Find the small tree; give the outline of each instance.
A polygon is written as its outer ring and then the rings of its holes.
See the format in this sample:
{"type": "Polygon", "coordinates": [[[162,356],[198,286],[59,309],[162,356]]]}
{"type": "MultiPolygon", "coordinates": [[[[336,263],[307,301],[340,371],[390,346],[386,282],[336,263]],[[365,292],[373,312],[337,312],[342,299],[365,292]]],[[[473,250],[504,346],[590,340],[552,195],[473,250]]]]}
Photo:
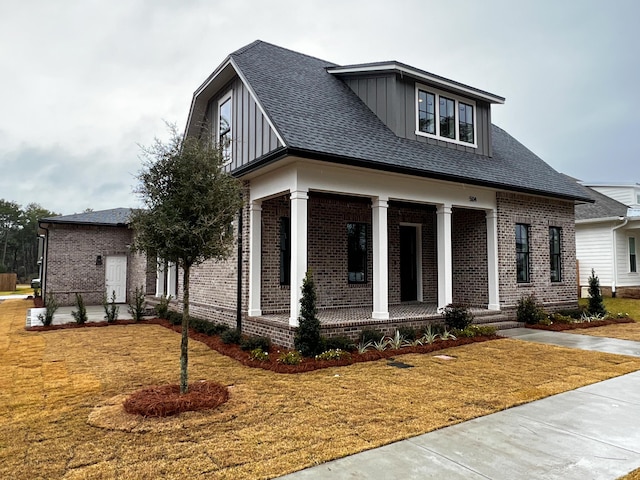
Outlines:
{"type": "Polygon", "coordinates": [[[312,357],[319,353],[322,347],[322,339],[320,333],[320,322],[317,317],[316,296],[315,284],[310,270],[308,270],[303,281],[302,290],[300,322],[299,326],[296,331],[294,342],[295,348],[303,355],[307,357],[312,357]]]}
{"type": "Polygon", "coordinates": [[[77,311],[72,311],[71,314],[77,323],[81,325],[87,322],[88,319],[86,307],[82,295],[76,292],[75,296],[76,300],[75,299],[75,304],[77,308],[77,311]]]}
{"type": "Polygon", "coordinates": [[[151,252],[164,260],[176,263],[183,270],[183,306],[180,366],[180,393],[188,393],[188,383],[189,278],[192,266],[199,264],[208,259],[221,260],[229,257],[234,241],[232,223],[242,205],[240,185],[238,181],[226,173],[223,168],[224,159],[220,149],[210,140],[213,136],[203,134],[202,138],[184,137],[178,133],[175,126],[169,126],[171,137],[166,144],[157,139],[152,147],[143,148],[143,167],[137,177],[139,184],[135,190],[147,209],[134,211],[131,221],[135,234],[133,248],[138,251],[151,252]]]}
{"type": "Polygon", "coordinates": [[[595,271],[596,270],[592,269],[592,273],[588,280],[589,284],[588,294],[589,292],[588,310],[589,314],[594,315],[605,315],[606,311],[600,289],[599,278],[595,275],[595,271]]]}

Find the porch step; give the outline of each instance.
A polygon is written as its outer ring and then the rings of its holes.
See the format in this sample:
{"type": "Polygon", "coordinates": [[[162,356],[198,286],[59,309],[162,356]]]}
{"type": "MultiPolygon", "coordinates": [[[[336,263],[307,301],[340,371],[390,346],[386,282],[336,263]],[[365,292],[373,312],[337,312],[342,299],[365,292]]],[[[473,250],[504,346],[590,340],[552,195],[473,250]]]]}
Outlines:
{"type": "Polygon", "coordinates": [[[483,326],[488,326],[493,327],[499,330],[522,327],[524,325],[522,322],[518,322],[512,317],[514,316],[503,313],[483,312],[476,315],[472,324],[483,326]]]}

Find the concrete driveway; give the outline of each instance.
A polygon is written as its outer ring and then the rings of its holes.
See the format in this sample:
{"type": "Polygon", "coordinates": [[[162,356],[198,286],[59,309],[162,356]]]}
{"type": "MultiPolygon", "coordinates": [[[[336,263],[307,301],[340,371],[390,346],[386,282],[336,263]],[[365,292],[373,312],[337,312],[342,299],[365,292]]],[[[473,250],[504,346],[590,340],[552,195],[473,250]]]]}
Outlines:
{"type": "MultiPolygon", "coordinates": [[[[639,371],[527,404],[317,466],[282,477],[288,480],[321,479],[488,479],[500,480],[527,479],[592,479],[614,479],[640,467],[640,375],[639,371]]],[[[580,335],[522,329],[504,330],[505,336],[524,340],[596,350],[640,356],[640,343],[580,335]]]]}

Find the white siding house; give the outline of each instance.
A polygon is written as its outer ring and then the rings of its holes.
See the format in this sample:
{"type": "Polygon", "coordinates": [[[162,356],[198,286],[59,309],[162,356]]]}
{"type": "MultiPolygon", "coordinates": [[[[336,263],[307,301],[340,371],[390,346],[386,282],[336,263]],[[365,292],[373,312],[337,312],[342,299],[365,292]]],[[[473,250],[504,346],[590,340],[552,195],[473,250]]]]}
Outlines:
{"type": "MultiPolygon", "coordinates": [[[[579,285],[584,290],[588,285],[588,279],[593,269],[598,277],[604,294],[615,296],[640,298],[640,263],[636,257],[640,252],[640,210],[634,203],[631,207],[603,193],[609,192],[618,197],[632,200],[636,187],[632,186],[612,186],[587,189],[596,203],[576,205],[576,256],[579,266],[579,285]]],[[[634,183],[637,187],[640,192],[640,185],[634,183]]]]}

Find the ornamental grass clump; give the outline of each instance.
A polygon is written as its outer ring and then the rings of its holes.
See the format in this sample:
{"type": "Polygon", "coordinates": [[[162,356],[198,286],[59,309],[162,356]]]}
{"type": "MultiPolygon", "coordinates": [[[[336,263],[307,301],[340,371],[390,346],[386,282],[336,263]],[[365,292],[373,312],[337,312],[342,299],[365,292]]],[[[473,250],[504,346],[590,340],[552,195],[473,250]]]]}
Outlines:
{"type": "Polygon", "coordinates": [[[128,310],[132,317],[135,322],[139,322],[142,319],[145,312],[145,305],[146,305],[144,288],[141,286],[136,288],[131,294],[131,300],[128,306],[128,310]]]}

